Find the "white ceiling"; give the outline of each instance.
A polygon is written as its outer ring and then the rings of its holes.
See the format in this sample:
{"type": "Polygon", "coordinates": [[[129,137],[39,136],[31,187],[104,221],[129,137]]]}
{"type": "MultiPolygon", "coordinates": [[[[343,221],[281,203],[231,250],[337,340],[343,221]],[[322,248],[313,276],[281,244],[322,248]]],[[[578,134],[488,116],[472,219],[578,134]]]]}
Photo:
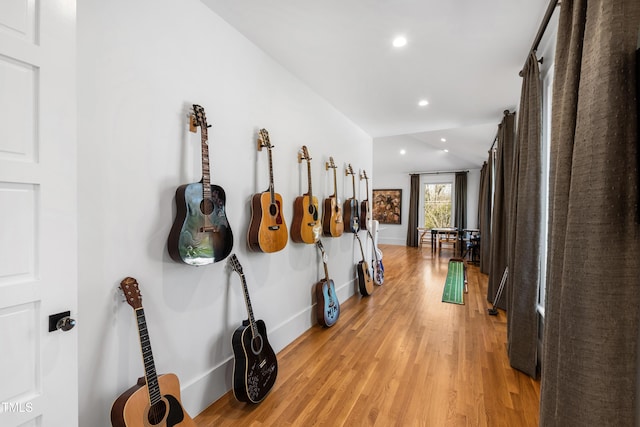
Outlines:
{"type": "Polygon", "coordinates": [[[547,0],[251,0],[201,0],[211,9],[324,98],[374,138],[374,170],[388,169],[405,172],[479,167],[485,159],[505,109],[515,110],[519,98],[521,81],[518,73],[523,65],[547,6],[547,0]],[[409,42],[403,48],[393,48],[392,39],[399,35],[405,36],[409,42]],[[421,98],[430,101],[426,108],[416,105],[421,98]],[[401,147],[408,152],[404,155],[398,154],[401,147]],[[450,152],[441,151],[446,145],[450,152]]]}

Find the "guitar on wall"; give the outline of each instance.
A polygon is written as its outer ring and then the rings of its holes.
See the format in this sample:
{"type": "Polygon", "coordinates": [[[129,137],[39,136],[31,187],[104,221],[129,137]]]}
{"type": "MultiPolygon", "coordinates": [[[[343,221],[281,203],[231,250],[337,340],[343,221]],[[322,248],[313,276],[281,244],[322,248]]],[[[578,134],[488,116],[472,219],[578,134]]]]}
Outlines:
{"type": "Polygon", "coordinates": [[[334,194],[324,199],[323,218],[322,222],[323,226],[323,234],[328,237],[338,237],[342,235],[344,230],[344,227],[342,211],[337,195],[337,183],[336,170],[337,168],[332,157],[330,157],[330,161],[325,164],[325,170],[333,169],[334,181],[334,194]]]}
{"type": "Polygon", "coordinates": [[[316,305],[316,312],[318,323],[325,327],[331,327],[337,322],[340,312],[340,305],[337,297],[333,280],[329,278],[327,263],[327,258],[321,239],[316,244],[321,251],[325,274],[325,278],[321,280],[316,284],[315,289],[317,302],[316,305]]]}
{"type": "Polygon", "coordinates": [[[247,286],[242,267],[236,256],[232,254],[229,260],[231,266],[241,277],[248,317],[235,331],[232,338],[232,345],[234,354],[233,387],[234,396],[241,402],[258,403],[264,399],[275,383],[278,369],[277,361],[275,353],[267,340],[266,326],[263,320],[255,320],[252,309],[247,286]]]}
{"type": "Polygon", "coordinates": [[[362,258],[358,263],[356,268],[359,288],[361,295],[366,296],[370,296],[373,292],[374,289],[373,282],[369,268],[364,252],[362,244],[358,234],[356,231],[355,236],[358,241],[361,252],[362,258]]]}
{"type": "Polygon", "coordinates": [[[203,107],[194,104],[190,118],[192,132],[196,132],[198,126],[201,130],[202,178],[200,182],[182,185],[176,190],[175,199],[177,210],[176,216],[168,238],[168,251],[173,260],[195,266],[210,264],[221,260],[228,256],[233,246],[233,235],[226,216],[225,209],[226,198],[225,191],[219,186],[210,184],[210,172],[208,142],[208,125],[203,107]]]}
{"type": "Polygon", "coordinates": [[[113,404],[111,411],[111,422],[113,427],[147,427],[152,426],[171,427],[175,426],[184,427],[196,427],[195,423],[183,408],[180,399],[180,386],[178,378],[175,374],[156,375],[156,371],[140,292],[136,279],[128,277],[121,282],[120,287],[124,294],[127,302],[134,310],[136,316],[145,373],[145,377],[140,378],[136,384],[119,396],[113,404]]]}
{"type": "Polygon", "coordinates": [[[345,176],[352,175],[353,193],[353,197],[348,199],[344,203],[344,221],[347,225],[348,228],[347,231],[353,233],[357,233],[360,227],[359,220],[359,211],[358,202],[356,198],[355,187],[355,174],[350,163],[345,171],[345,176]]]}
{"type": "Polygon", "coordinates": [[[262,151],[262,148],[266,147],[268,151],[270,180],[268,191],[257,193],[252,196],[251,207],[251,219],[247,239],[249,248],[254,251],[258,251],[270,253],[280,251],[286,246],[288,238],[288,232],[282,211],[282,196],[274,191],[274,185],[272,155],[272,146],[269,139],[269,135],[266,129],[259,130],[258,147],[258,151],[262,151]]]}
{"type": "Polygon", "coordinates": [[[308,179],[308,192],[301,196],[296,197],[294,204],[294,214],[291,225],[291,237],[294,242],[312,244],[318,241],[322,230],[319,220],[318,207],[318,201],[312,192],[311,159],[307,147],[303,145],[302,153],[298,152],[298,162],[301,163],[303,159],[307,161],[308,179]]]}
{"type": "Polygon", "coordinates": [[[365,180],[366,184],[366,198],[361,202],[360,209],[360,215],[359,219],[360,229],[367,230],[368,224],[369,218],[370,220],[369,214],[370,210],[369,209],[369,201],[368,197],[369,193],[368,184],[368,178],[365,170],[364,169],[360,175],[360,180],[365,180]]]}

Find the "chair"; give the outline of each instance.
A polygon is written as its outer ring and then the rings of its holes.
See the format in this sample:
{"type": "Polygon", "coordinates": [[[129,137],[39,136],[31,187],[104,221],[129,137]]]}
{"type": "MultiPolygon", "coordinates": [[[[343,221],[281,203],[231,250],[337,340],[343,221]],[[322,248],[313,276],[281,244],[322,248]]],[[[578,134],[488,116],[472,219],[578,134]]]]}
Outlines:
{"type": "Polygon", "coordinates": [[[441,251],[442,247],[442,244],[451,244],[455,254],[458,238],[458,234],[456,230],[451,230],[453,231],[446,231],[442,233],[438,241],[439,243],[439,248],[441,251]]]}

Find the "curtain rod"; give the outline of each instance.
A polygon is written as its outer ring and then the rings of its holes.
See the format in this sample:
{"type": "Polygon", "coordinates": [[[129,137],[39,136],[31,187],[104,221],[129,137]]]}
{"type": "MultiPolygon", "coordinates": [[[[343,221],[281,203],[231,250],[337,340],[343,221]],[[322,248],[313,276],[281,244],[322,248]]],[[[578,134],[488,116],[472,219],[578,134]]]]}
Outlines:
{"type": "MultiPolygon", "coordinates": [[[[531,48],[528,53],[527,58],[531,52],[536,52],[549,23],[554,12],[556,7],[561,5],[561,2],[558,0],[550,0],[549,4],[546,11],[531,48]]],[[[542,57],[538,61],[542,63],[542,57]]],[[[522,71],[518,74],[522,77],[522,71]]]]}
{"type": "Polygon", "coordinates": [[[467,173],[470,171],[468,170],[460,170],[458,171],[437,171],[421,172],[417,172],[407,173],[410,175],[417,175],[415,174],[422,175],[441,174],[446,174],[463,173],[467,173]]]}

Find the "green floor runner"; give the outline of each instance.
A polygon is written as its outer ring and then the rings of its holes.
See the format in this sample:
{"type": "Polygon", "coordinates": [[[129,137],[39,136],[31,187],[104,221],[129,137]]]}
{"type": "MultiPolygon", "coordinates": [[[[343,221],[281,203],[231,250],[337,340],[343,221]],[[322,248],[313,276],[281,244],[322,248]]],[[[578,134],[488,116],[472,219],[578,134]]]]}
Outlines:
{"type": "Polygon", "coordinates": [[[455,261],[450,261],[448,265],[448,271],[443,292],[442,301],[443,302],[458,304],[464,304],[463,298],[464,290],[464,266],[463,262],[455,261]]]}

